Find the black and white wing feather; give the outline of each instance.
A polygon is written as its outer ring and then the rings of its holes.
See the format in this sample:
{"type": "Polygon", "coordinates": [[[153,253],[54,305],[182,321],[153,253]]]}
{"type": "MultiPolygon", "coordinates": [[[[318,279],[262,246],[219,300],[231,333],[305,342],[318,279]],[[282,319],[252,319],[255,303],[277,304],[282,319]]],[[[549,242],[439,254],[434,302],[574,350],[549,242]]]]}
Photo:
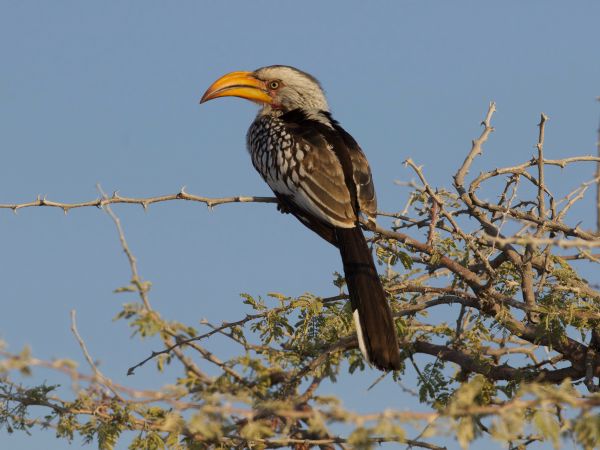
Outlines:
{"type": "Polygon", "coordinates": [[[374,217],[376,208],[375,194],[370,169],[363,153],[354,139],[326,114],[322,114],[319,120],[307,117],[302,111],[295,110],[278,117],[259,117],[250,129],[248,136],[248,144],[254,166],[276,194],[290,202],[297,208],[335,227],[350,228],[355,227],[359,212],[363,212],[369,217],[374,217]]]}

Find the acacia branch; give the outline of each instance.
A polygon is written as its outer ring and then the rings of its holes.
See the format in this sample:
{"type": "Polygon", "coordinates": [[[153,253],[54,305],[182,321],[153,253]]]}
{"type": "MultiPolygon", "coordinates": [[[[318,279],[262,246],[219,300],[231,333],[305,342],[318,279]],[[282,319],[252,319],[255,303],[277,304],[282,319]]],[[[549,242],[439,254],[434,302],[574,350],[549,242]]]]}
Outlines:
{"type": "MultiPolygon", "coordinates": [[[[596,177],[596,231],[599,236],[600,234],[600,124],[599,122],[597,140],[596,146],[597,144],[597,154],[598,160],[596,166],[595,179],[596,177]]],[[[600,97],[598,97],[597,100],[600,101],[600,97]]]]}
{"type": "Polygon", "coordinates": [[[104,196],[93,200],[75,203],[60,202],[48,200],[45,196],[39,196],[35,201],[20,203],[8,203],[0,204],[0,209],[9,209],[15,212],[21,209],[35,207],[46,207],[62,209],[66,213],[72,209],[88,207],[94,207],[101,208],[107,205],[120,204],[136,204],[141,206],[145,209],[151,204],[171,201],[182,200],[202,203],[211,208],[219,205],[231,203],[277,203],[277,199],[273,197],[245,196],[219,197],[214,198],[195,195],[186,192],[184,187],[178,193],[149,197],[123,197],[116,190],[110,197],[104,196]]]}
{"type": "Polygon", "coordinates": [[[462,350],[451,348],[447,346],[434,344],[430,342],[417,340],[410,344],[416,353],[422,353],[437,357],[442,360],[452,362],[461,367],[464,371],[478,373],[483,375],[487,378],[494,380],[517,381],[544,381],[558,384],[568,378],[575,380],[585,377],[585,372],[572,366],[564,368],[552,370],[540,369],[542,370],[525,370],[519,367],[513,367],[507,364],[499,365],[482,355],[474,355],[462,350]]]}

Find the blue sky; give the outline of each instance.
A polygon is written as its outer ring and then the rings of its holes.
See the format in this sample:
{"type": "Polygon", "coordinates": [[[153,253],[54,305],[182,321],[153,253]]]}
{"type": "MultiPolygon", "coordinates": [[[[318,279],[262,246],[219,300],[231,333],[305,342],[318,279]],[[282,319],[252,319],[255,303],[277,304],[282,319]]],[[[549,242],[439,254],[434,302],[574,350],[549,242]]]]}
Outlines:
{"type": "MultiPolygon", "coordinates": [[[[245,150],[245,133],[256,111],[253,105],[235,98],[197,105],[206,87],[223,73],[275,64],[295,65],[321,79],[335,117],[360,142],[372,164],[381,210],[402,209],[409,191],[394,184],[394,180],[415,178],[401,163],[409,156],[422,165],[432,184],[447,186],[477,133],[489,101],[496,100],[495,132],[473,171],[526,161],[534,152],[540,111],[549,115],[545,151],[551,158],[594,153],[599,112],[598,2],[584,1],[569,4],[557,1],[459,2],[257,1],[253,2],[65,1],[41,2],[0,0],[0,151],[0,203],[29,201],[41,194],[60,201],[82,201],[97,197],[96,184],[132,197],[172,193],[186,185],[188,192],[206,196],[269,195],[268,189],[254,171],[245,150]]],[[[341,269],[338,253],[271,205],[226,205],[211,211],[198,204],[174,203],[151,206],[147,212],[136,206],[117,207],[143,276],[153,282],[152,300],[155,307],[174,320],[236,320],[246,313],[238,293],[334,294],[330,274],[341,269]]],[[[29,343],[39,358],[71,357],[84,363],[69,329],[69,310],[78,310],[79,329],[106,374],[125,381],[124,370],[154,347],[130,339],[126,324],[111,321],[124,299],[111,292],[129,280],[128,268],[109,217],[95,209],[76,210],[65,216],[60,211],[36,208],[18,212],[0,211],[0,335],[14,351],[29,343]]],[[[366,394],[376,372],[346,378],[331,391],[343,395],[345,404],[363,411],[414,406],[412,400],[386,382],[366,394]]],[[[0,448],[78,448],[40,432],[31,437],[0,435],[0,448]]],[[[562,173],[556,169],[547,176],[556,191],[565,193],[592,175],[591,167],[562,173]]],[[[170,381],[147,369],[127,381],[152,388],[170,381]]],[[[590,228],[594,222],[590,200],[573,212],[590,228]]],[[[37,379],[52,379],[42,372],[37,379]]]]}

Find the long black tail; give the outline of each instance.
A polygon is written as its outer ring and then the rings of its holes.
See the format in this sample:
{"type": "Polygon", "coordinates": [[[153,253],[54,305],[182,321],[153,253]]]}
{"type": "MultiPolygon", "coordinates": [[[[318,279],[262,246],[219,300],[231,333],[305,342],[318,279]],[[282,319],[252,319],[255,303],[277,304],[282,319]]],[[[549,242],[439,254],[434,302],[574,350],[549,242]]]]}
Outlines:
{"type": "Polygon", "coordinates": [[[360,227],[354,228],[335,228],[336,236],[342,259],[352,307],[360,348],[367,360],[381,370],[392,370],[399,369],[401,363],[396,330],[389,305],[382,285],[377,273],[371,252],[360,227]]]}

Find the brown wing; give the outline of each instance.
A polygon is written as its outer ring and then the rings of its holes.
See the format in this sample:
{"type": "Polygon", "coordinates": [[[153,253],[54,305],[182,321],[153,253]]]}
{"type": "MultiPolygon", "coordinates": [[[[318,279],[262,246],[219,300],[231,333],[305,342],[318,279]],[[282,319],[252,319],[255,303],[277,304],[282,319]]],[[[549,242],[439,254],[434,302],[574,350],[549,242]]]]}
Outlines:
{"type": "Polygon", "coordinates": [[[343,141],[343,146],[351,162],[351,169],[352,177],[356,190],[359,210],[371,220],[375,220],[377,208],[377,203],[374,185],[369,164],[361,148],[351,135],[344,130],[337,122],[332,121],[334,127],[343,141]]]}
{"type": "Polygon", "coordinates": [[[350,228],[356,226],[359,213],[362,212],[372,220],[376,212],[376,197],[369,165],[365,156],[355,140],[334,121],[328,113],[322,113],[317,118],[309,117],[302,111],[296,110],[283,115],[278,119],[283,122],[286,133],[292,141],[289,149],[279,153],[284,161],[288,161],[282,176],[265,178],[275,192],[286,196],[288,202],[293,202],[297,208],[335,227],[350,228]]]}
{"type": "Polygon", "coordinates": [[[287,181],[293,183],[293,187],[290,200],[299,208],[327,223],[337,227],[350,228],[356,226],[357,217],[355,188],[347,183],[346,171],[338,156],[335,146],[336,142],[332,142],[327,133],[333,130],[316,121],[307,119],[303,116],[292,116],[288,113],[284,116],[286,129],[290,134],[293,142],[291,158],[298,164],[292,168],[292,172],[287,181]]]}
{"type": "Polygon", "coordinates": [[[320,216],[333,225],[343,227],[355,227],[356,213],[353,207],[351,194],[345,182],[344,172],[340,163],[331,146],[323,138],[320,142],[311,144],[299,140],[298,144],[308,151],[300,163],[299,173],[300,177],[299,188],[301,192],[296,196],[296,200],[304,201],[304,193],[309,201],[320,210],[315,212],[308,204],[308,209],[320,216]]]}

